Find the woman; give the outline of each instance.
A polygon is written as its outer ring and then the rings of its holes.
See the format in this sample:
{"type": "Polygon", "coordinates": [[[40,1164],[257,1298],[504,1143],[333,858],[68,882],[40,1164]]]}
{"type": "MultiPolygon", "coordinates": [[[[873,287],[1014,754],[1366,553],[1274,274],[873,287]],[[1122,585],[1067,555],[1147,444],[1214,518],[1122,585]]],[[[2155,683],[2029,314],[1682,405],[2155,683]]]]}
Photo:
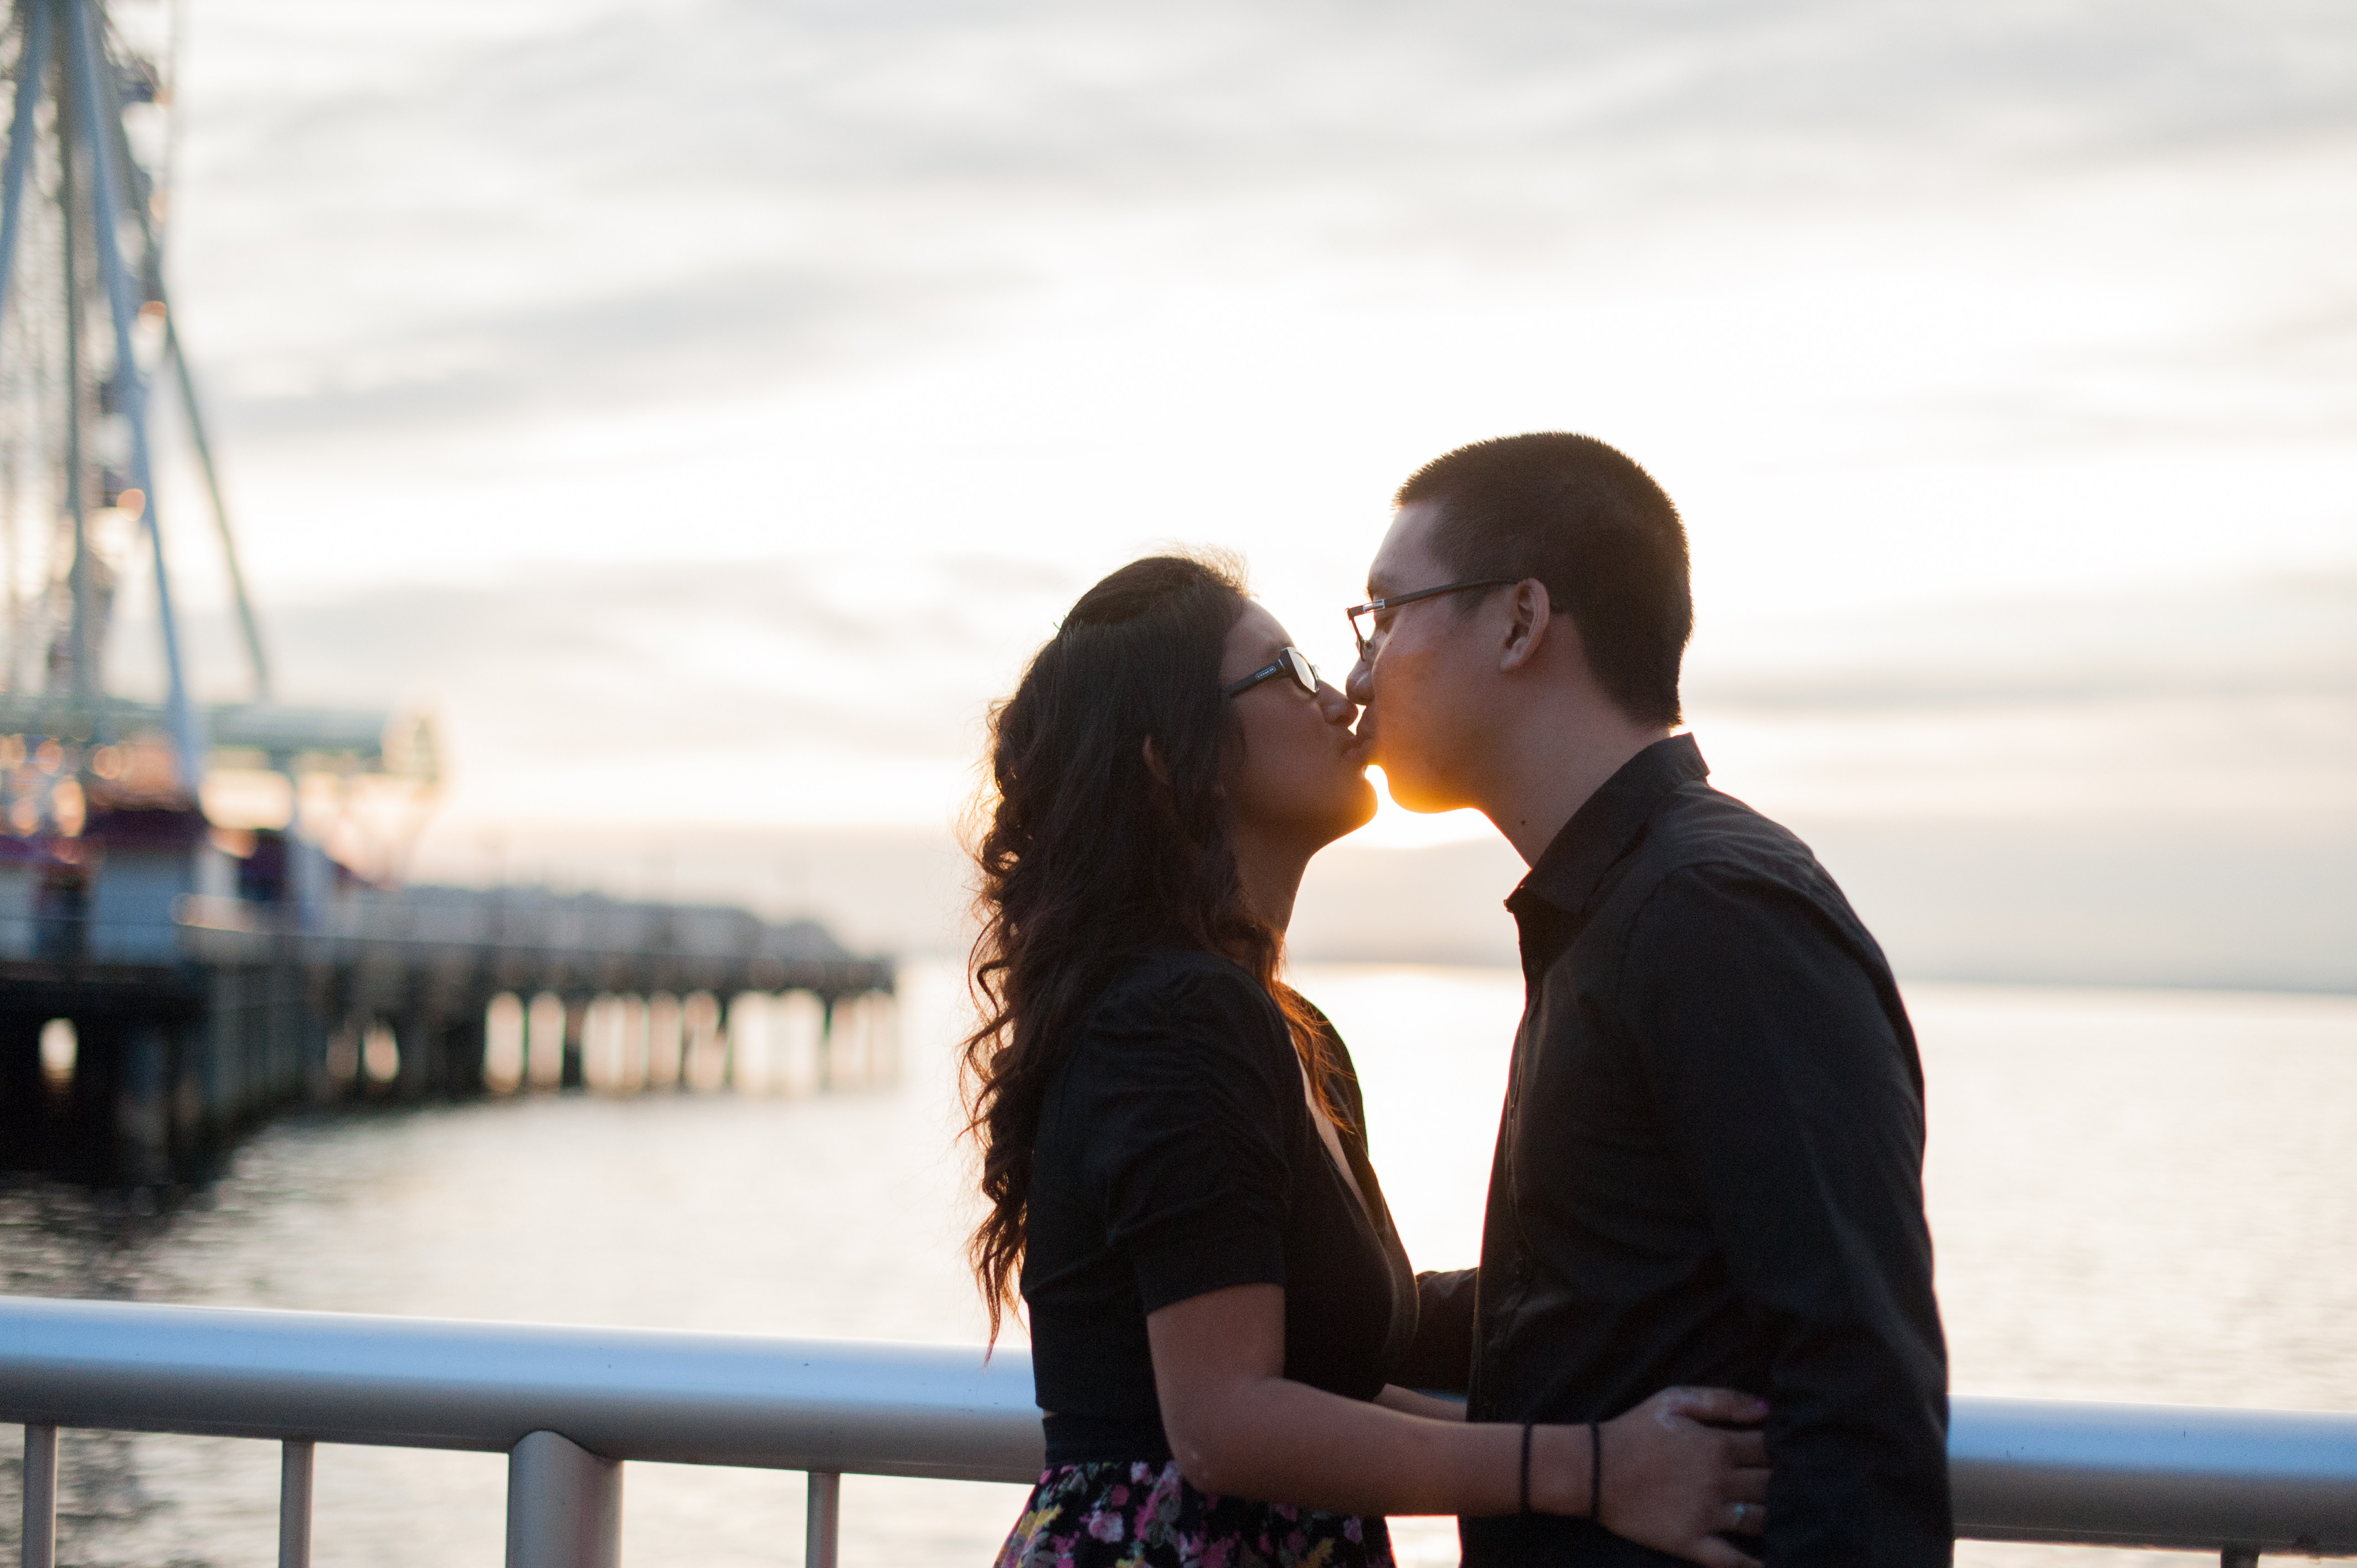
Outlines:
{"type": "Polygon", "coordinates": [[[970,1248],[996,1336],[1018,1283],[1029,1317],[1049,1464],[1000,1556],[1000,1566],[1389,1563],[1384,1514],[1551,1512],[1593,1518],[1625,1537],[1726,1568],[1751,1561],[1714,1532],[1760,1528],[1767,1476],[1760,1434],[1721,1429],[1760,1420],[1765,1406],[1727,1391],[1671,1391],[1600,1426],[1468,1424],[1458,1407],[1388,1384],[1415,1329],[1415,1284],[1367,1157],[1357,1085],[1344,1046],[1321,1015],[1276,979],[1283,936],[1308,860],[1373,813],[1347,699],[1322,682],[1224,560],[1153,557],[1122,567],[1082,596],[992,719],[994,797],[976,847],[984,916],[973,974],[984,1022],[963,1047],[970,1116],[988,1208],[970,1248]]]}

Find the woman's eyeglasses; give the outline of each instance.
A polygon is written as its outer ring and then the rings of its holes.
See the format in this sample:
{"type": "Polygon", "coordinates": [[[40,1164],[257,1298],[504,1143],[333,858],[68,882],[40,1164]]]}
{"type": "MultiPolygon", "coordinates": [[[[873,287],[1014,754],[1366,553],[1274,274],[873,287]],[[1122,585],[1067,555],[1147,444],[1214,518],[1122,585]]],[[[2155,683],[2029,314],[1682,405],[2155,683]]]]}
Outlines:
{"type": "Polygon", "coordinates": [[[1281,676],[1288,677],[1305,694],[1316,696],[1319,682],[1318,673],[1308,659],[1297,649],[1287,646],[1280,651],[1275,661],[1224,687],[1223,695],[1232,698],[1266,681],[1281,676]]]}
{"type": "Polygon", "coordinates": [[[1428,598],[1472,589],[1501,585],[1513,585],[1520,579],[1480,579],[1462,582],[1378,598],[1347,609],[1359,656],[1363,660],[1371,655],[1375,625],[1373,618],[1377,612],[1428,598]],[[1367,617],[1368,625],[1362,628],[1361,619],[1367,617]]]}

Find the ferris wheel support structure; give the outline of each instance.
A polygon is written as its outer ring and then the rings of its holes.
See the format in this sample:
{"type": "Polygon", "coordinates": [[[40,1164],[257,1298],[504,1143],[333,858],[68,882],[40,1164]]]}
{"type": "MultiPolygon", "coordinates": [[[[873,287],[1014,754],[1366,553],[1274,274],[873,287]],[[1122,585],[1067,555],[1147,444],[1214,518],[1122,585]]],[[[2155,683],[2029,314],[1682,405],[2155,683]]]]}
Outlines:
{"type": "Polygon", "coordinates": [[[93,0],[50,0],[68,13],[64,38],[66,64],[91,160],[98,268],[110,309],[115,349],[114,392],[131,435],[131,478],[144,502],[141,510],[150,545],[157,611],[167,668],[168,715],[181,787],[192,794],[201,782],[207,749],[188,687],[153,477],[145,377],[137,360],[134,324],[139,314],[120,248],[119,221],[125,213],[124,172],[115,166],[118,137],[108,135],[100,104],[105,100],[119,119],[121,91],[104,91],[111,72],[102,72],[91,15],[93,0]]]}
{"type": "MultiPolygon", "coordinates": [[[[54,199],[62,221],[65,391],[61,521],[70,522],[70,558],[63,575],[69,608],[51,664],[71,671],[70,704],[93,736],[113,728],[103,711],[115,706],[99,692],[104,619],[90,531],[85,377],[101,373],[82,362],[84,257],[92,259],[113,338],[113,366],[96,384],[96,405],[122,417],[121,489],[102,498],[111,502],[135,493],[138,525],[150,555],[167,689],[162,714],[181,789],[192,794],[202,779],[207,752],[206,724],[191,695],[155,477],[152,375],[168,372],[210,506],[257,704],[272,701],[270,669],[195,389],[162,278],[159,238],[123,112],[129,96],[107,48],[102,0],[14,0],[12,22],[19,39],[5,158],[0,161],[0,321],[20,288],[20,258],[46,102],[56,151],[54,199]],[[140,361],[138,324],[160,310],[163,329],[153,373],[140,361]],[[123,226],[127,218],[136,230],[137,266],[125,262],[123,226]]],[[[65,694],[53,690],[35,706],[54,712],[65,694]]],[[[27,706],[20,691],[4,703],[14,711],[27,706]]]]}
{"type": "MultiPolygon", "coordinates": [[[[5,170],[5,194],[0,194],[0,312],[5,312],[21,226],[23,198],[31,156],[39,92],[25,91],[20,84],[13,109],[5,170]]],[[[46,81],[48,72],[51,6],[43,0],[34,0],[23,18],[23,40],[17,70],[19,82],[46,81]]]]}

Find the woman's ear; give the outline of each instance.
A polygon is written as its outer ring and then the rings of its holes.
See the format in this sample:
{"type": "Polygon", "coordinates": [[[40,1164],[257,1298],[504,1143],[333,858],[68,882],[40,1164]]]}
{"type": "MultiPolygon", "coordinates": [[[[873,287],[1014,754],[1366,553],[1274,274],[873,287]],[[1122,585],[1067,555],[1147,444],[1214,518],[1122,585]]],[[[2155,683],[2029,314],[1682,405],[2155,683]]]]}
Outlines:
{"type": "Polygon", "coordinates": [[[1146,768],[1157,781],[1167,788],[1170,782],[1169,772],[1161,756],[1155,737],[1149,735],[1143,742],[1142,755],[1146,768]]]}

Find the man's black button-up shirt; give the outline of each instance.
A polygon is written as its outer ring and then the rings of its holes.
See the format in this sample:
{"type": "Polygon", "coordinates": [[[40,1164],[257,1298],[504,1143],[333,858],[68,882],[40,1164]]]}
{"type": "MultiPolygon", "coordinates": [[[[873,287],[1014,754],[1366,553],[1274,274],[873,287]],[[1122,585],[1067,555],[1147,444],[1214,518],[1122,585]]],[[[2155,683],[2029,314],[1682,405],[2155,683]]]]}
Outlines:
{"type": "MultiPolygon", "coordinates": [[[[1945,1455],[1946,1366],[1921,1185],[1924,1127],[1921,1072],[1911,1030],[1886,961],[1830,877],[1794,835],[1710,786],[1695,741],[1681,735],[1639,753],[1577,812],[1512,897],[1528,989],[1493,1167],[1474,1310],[1469,1413],[1473,1420],[1574,1422],[1612,1417],[1668,1385],[1730,1385],[1770,1401],[1768,1564],[1947,1564],[1953,1555],[1945,1455]]],[[[1537,1517],[1465,1520],[1467,1564],[1671,1562],[1583,1521],[1537,1517]]]]}

